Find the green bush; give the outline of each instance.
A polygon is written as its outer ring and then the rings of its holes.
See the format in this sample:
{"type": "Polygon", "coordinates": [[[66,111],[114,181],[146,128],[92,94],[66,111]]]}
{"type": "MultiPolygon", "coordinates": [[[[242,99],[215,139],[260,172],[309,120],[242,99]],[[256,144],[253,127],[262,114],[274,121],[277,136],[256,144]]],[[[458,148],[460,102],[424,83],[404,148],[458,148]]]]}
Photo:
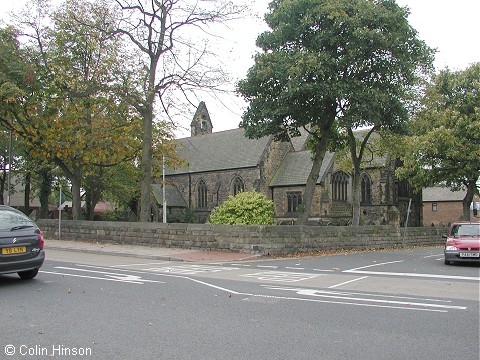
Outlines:
{"type": "Polygon", "coordinates": [[[241,192],[234,197],[230,196],[223,204],[213,210],[209,218],[209,223],[216,224],[245,225],[271,225],[275,224],[274,216],[274,205],[272,201],[267,199],[266,196],[255,191],[251,191],[247,192],[241,192]]]}

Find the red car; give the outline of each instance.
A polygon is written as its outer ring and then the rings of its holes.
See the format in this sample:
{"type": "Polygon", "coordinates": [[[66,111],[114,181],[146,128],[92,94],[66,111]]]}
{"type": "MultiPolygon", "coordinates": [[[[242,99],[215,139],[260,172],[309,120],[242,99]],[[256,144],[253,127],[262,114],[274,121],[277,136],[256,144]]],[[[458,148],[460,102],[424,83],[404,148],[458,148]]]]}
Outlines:
{"type": "Polygon", "coordinates": [[[447,266],[454,262],[480,262],[480,222],[458,222],[451,225],[448,234],[443,236],[446,240],[444,252],[445,257],[444,261],[447,266]]]}

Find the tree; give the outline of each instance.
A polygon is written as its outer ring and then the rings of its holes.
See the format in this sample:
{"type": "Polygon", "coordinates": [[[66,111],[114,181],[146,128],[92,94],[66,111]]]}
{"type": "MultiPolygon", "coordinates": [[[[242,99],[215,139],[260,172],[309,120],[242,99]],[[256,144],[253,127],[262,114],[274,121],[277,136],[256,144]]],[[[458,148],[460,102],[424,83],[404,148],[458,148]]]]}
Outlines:
{"type": "Polygon", "coordinates": [[[167,117],[172,105],[170,101],[173,90],[186,94],[193,89],[214,89],[217,83],[223,79],[223,73],[217,69],[209,67],[205,62],[205,58],[208,52],[205,44],[195,44],[186,38],[185,30],[189,28],[206,31],[204,27],[215,22],[226,21],[231,17],[239,14],[240,9],[227,0],[211,2],[203,2],[171,0],[154,1],[150,0],[114,0],[124,13],[124,18],[114,33],[125,35],[143,55],[137,59],[143,66],[143,70],[139,76],[142,81],[137,92],[129,94],[135,106],[143,119],[143,129],[141,166],[141,174],[140,221],[146,222],[150,221],[151,207],[152,159],[152,128],[154,120],[156,97],[160,102],[167,117]]]}
{"type": "Polygon", "coordinates": [[[311,134],[312,169],[307,180],[304,196],[304,210],[299,214],[298,223],[306,223],[310,214],[313,195],[323,159],[328,148],[334,151],[337,145],[336,141],[341,132],[364,125],[387,126],[403,121],[408,117],[403,101],[408,93],[408,88],[416,84],[418,72],[429,66],[431,51],[417,37],[407,20],[408,10],[400,7],[392,0],[320,0],[275,0],[270,3],[270,11],[264,18],[271,29],[258,36],[257,44],[263,51],[255,57],[255,64],[249,71],[246,79],[239,82],[238,89],[249,104],[241,123],[250,138],[272,135],[278,140],[288,141],[290,137],[299,135],[299,129],[303,128],[311,134]]]}
{"type": "Polygon", "coordinates": [[[81,191],[83,178],[97,167],[109,167],[135,157],[140,147],[140,124],[139,117],[134,108],[122,98],[117,90],[119,82],[124,80],[120,75],[124,66],[119,52],[122,47],[118,36],[105,36],[111,23],[115,23],[113,14],[105,4],[74,1],[70,1],[62,6],[53,16],[54,28],[45,28],[38,25],[46,9],[38,9],[38,16],[20,18],[33,43],[29,43],[30,56],[24,60],[35,65],[29,74],[32,84],[31,89],[26,89],[8,105],[9,118],[14,120],[7,120],[8,126],[30,144],[30,156],[60,167],[71,182],[73,202],[73,219],[79,219],[81,215],[81,191]]]}
{"type": "Polygon", "coordinates": [[[266,196],[255,191],[251,191],[247,192],[240,192],[235,197],[231,196],[218,207],[213,210],[209,218],[209,222],[213,224],[246,225],[271,225],[275,224],[274,215],[274,205],[272,201],[266,198],[266,196]]]}
{"type": "Polygon", "coordinates": [[[401,158],[404,166],[396,171],[399,177],[406,178],[419,190],[424,187],[442,183],[454,190],[466,189],[466,194],[463,200],[463,219],[470,220],[470,208],[474,195],[479,193],[478,182],[480,175],[480,63],[476,63],[464,70],[456,71],[445,69],[435,76],[422,101],[423,107],[415,116],[409,127],[410,134],[403,139],[403,154],[401,158]]]}

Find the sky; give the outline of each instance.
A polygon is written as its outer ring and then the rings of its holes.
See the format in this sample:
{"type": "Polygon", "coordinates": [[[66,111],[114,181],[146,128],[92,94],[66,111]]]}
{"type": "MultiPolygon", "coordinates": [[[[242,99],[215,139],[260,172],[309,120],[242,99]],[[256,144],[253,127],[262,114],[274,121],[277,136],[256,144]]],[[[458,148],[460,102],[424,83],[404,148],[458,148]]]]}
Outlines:
{"type": "MultiPolygon", "coordinates": [[[[437,48],[434,65],[438,71],[447,67],[453,70],[462,70],[474,63],[480,61],[480,28],[477,22],[480,11],[480,0],[396,0],[400,6],[408,6],[410,10],[409,22],[418,32],[419,38],[423,40],[432,48],[437,48]]],[[[230,29],[223,28],[221,36],[223,44],[219,55],[224,63],[232,78],[231,93],[227,95],[222,95],[217,99],[207,95],[199,99],[205,101],[208,110],[213,124],[213,132],[222,131],[238,127],[243,112],[247,105],[243,100],[234,94],[235,83],[246,76],[248,70],[253,64],[253,57],[258,50],[255,46],[255,41],[258,35],[267,28],[263,20],[263,14],[267,12],[269,0],[256,0],[251,2],[253,9],[253,15],[245,19],[235,21],[230,24],[230,29]]],[[[190,109],[186,109],[184,118],[180,120],[181,129],[176,132],[177,137],[189,136],[189,126],[196,109],[193,105],[190,109]]],[[[10,1],[6,0],[0,0],[0,18],[4,17],[8,11],[16,9],[27,0],[10,1]]]]}

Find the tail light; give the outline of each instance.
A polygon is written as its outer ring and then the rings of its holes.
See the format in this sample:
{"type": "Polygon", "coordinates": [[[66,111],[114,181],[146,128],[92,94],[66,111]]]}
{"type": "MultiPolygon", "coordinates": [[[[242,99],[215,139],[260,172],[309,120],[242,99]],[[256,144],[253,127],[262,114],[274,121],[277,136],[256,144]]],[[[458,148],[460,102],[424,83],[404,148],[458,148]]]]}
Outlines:
{"type": "Polygon", "coordinates": [[[43,251],[44,245],[44,241],[43,234],[40,230],[39,235],[39,243],[40,249],[42,249],[43,251]]]}

